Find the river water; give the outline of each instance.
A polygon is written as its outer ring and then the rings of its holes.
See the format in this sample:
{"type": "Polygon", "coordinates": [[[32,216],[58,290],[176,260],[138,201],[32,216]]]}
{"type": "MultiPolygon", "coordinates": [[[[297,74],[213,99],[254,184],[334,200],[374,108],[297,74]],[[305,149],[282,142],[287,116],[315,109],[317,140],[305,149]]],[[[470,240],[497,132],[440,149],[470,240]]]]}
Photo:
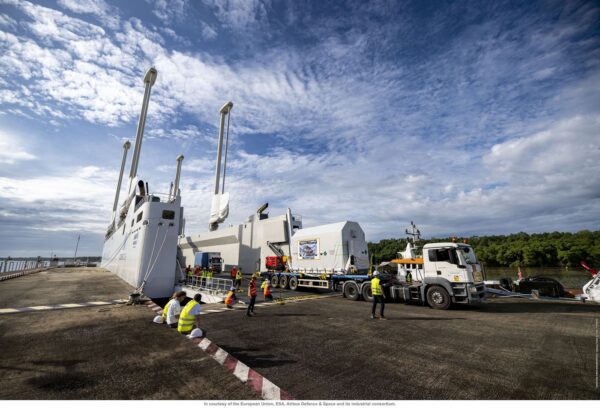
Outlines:
{"type": "MultiPolygon", "coordinates": [[[[591,275],[581,267],[566,268],[552,267],[520,267],[524,277],[539,275],[550,277],[559,280],[566,288],[576,288],[580,289],[591,279],[591,275]]],[[[504,277],[516,280],[518,276],[518,269],[510,267],[485,267],[487,280],[495,280],[504,277]]]]}

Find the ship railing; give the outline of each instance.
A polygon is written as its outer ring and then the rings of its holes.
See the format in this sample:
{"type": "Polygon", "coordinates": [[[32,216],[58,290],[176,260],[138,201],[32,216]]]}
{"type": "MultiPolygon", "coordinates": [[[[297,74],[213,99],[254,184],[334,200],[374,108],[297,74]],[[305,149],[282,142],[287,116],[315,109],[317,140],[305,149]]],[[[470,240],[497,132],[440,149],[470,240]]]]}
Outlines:
{"type": "Polygon", "coordinates": [[[202,277],[192,276],[186,278],[186,286],[196,289],[206,291],[213,293],[226,293],[233,285],[233,279],[218,278],[202,277]]]}
{"type": "Polygon", "coordinates": [[[51,266],[51,261],[23,260],[2,260],[0,263],[0,274],[15,272],[19,272],[38,269],[42,268],[46,268],[51,266]]]}

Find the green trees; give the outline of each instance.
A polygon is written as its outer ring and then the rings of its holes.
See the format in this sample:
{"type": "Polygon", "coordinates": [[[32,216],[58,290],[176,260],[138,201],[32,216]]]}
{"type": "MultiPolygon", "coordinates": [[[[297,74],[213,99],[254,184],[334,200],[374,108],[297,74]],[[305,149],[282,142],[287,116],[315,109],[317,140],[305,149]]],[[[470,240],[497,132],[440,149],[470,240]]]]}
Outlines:
{"type": "MultiPolygon", "coordinates": [[[[490,266],[577,266],[581,260],[598,267],[600,263],[600,231],[583,230],[576,233],[558,232],[535,234],[529,234],[522,232],[505,236],[457,237],[457,242],[462,242],[464,238],[473,246],[479,259],[490,266]]],[[[406,245],[406,239],[384,239],[377,243],[368,243],[369,250],[377,263],[390,260],[396,257],[397,252],[403,251],[406,245]]],[[[450,237],[444,237],[427,240],[422,240],[420,245],[432,242],[452,241],[450,237]]]]}

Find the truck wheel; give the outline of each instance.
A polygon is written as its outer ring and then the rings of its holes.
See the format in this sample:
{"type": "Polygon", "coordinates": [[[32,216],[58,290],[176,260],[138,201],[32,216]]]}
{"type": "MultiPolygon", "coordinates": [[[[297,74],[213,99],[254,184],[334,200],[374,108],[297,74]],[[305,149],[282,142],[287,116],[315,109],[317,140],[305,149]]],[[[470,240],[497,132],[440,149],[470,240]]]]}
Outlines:
{"type": "Polygon", "coordinates": [[[373,297],[370,283],[364,283],[362,287],[362,295],[364,300],[371,302],[373,301],[373,297]]]}
{"type": "Polygon", "coordinates": [[[445,310],[449,308],[451,304],[451,300],[450,296],[447,291],[442,287],[437,285],[433,285],[427,289],[427,293],[426,295],[429,306],[434,309],[445,310]]]}
{"type": "Polygon", "coordinates": [[[292,276],[289,280],[289,286],[290,290],[294,291],[298,289],[298,279],[296,276],[292,276]]]}
{"type": "Polygon", "coordinates": [[[271,284],[273,288],[278,288],[279,286],[279,277],[277,275],[273,275],[271,278],[271,284]]]}
{"type": "Polygon", "coordinates": [[[279,287],[283,289],[286,289],[288,286],[288,277],[285,275],[281,275],[279,279],[279,287]]]}
{"type": "Polygon", "coordinates": [[[355,282],[349,282],[345,284],[344,289],[344,293],[345,297],[351,300],[357,301],[360,297],[360,292],[358,286],[355,282]]]}

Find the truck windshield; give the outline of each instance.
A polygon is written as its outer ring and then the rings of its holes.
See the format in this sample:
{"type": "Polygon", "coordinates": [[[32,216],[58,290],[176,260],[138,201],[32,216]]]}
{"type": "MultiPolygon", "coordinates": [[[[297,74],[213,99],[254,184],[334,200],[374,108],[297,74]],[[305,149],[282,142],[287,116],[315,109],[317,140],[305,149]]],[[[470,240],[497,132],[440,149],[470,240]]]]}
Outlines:
{"type": "Polygon", "coordinates": [[[459,247],[458,249],[462,254],[465,261],[469,264],[476,264],[477,260],[474,252],[472,248],[466,247],[459,247]]]}

